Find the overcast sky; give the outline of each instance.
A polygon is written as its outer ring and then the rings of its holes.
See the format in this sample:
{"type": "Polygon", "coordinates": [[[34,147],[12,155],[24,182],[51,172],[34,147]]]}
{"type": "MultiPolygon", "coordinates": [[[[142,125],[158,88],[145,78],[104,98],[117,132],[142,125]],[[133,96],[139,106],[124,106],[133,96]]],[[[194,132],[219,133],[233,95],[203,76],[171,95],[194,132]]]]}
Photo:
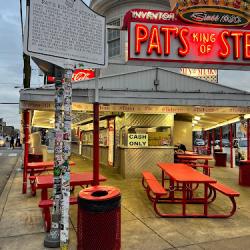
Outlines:
{"type": "MultiPolygon", "coordinates": [[[[7,102],[19,103],[19,89],[14,87],[22,86],[23,73],[22,50],[21,27],[19,7],[19,0],[9,0],[7,1],[1,0],[0,17],[0,88],[1,86],[0,95],[0,103],[7,102]]],[[[221,84],[240,89],[250,91],[250,72],[224,71],[219,71],[219,80],[221,84]]],[[[4,118],[8,125],[13,125],[18,128],[20,123],[19,114],[19,109],[18,105],[6,105],[0,104],[0,117],[4,118]]],[[[43,77],[39,76],[37,67],[32,63],[32,75],[31,86],[35,87],[43,83],[43,77]]],[[[89,5],[89,0],[84,1],[89,5]]],[[[27,0],[23,0],[24,4],[27,0]]]]}

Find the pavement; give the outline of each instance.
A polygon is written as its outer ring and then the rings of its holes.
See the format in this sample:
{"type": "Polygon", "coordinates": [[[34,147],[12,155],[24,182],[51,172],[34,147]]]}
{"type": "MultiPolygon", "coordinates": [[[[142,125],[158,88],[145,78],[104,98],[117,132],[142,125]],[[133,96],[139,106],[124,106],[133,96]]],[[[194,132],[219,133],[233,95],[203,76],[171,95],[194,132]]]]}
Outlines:
{"type": "Polygon", "coordinates": [[[7,182],[14,167],[15,167],[19,156],[22,151],[23,150],[18,149],[14,149],[14,150],[6,148],[7,147],[0,147],[0,196],[7,182]]]}
{"type": "MultiPolygon", "coordinates": [[[[101,167],[101,173],[108,178],[106,185],[111,185],[121,189],[122,197],[121,218],[122,234],[122,250],[164,250],[168,249],[191,250],[207,249],[218,250],[233,249],[242,250],[246,250],[250,249],[250,187],[243,187],[238,185],[238,168],[234,168],[216,167],[212,169],[212,176],[219,181],[228,185],[241,193],[240,197],[237,200],[238,207],[234,216],[227,219],[187,218],[159,218],[155,213],[141,185],[141,179],[123,179],[114,169],[101,167]]],[[[20,158],[14,170],[11,175],[0,198],[0,250],[40,250],[44,249],[43,242],[45,236],[41,211],[38,207],[38,203],[40,196],[39,190],[36,197],[32,197],[30,193],[22,194],[22,172],[20,172],[20,158]]],[[[77,211],[77,206],[70,206],[70,249],[76,249],[77,211]]],[[[91,162],[73,154],[72,159],[77,164],[72,171],[91,171],[92,167],[91,162]]],[[[210,209],[215,210],[227,209],[225,208],[230,205],[229,199],[219,194],[214,205],[210,204],[210,209]]],[[[81,189],[76,189],[76,194],[81,189]]]]}

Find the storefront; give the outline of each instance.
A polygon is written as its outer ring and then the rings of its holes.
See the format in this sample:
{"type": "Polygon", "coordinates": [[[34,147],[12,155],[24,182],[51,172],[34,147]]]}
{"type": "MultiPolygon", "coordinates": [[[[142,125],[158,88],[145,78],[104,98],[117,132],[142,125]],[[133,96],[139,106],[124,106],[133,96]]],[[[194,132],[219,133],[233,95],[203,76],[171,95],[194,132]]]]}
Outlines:
{"type": "MultiPolygon", "coordinates": [[[[93,159],[93,105],[97,93],[100,105],[99,143],[100,147],[100,163],[105,166],[117,168],[124,177],[138,177],[143,169],[155,170],[156,162],[163,161],[174,162],[174,147],[182,142],[189,151],[193,149],[192,130],[208,131],[225,123],[229,124],[240,117],[250,113],[250,94],[240,90],[179,74],[180,69],[166,69],[166,65],[174,64],[169,59],[173,60],[177,67],[181,61],[173,51],[181,52],[187,67],[191,59],[194,67],[202,61],[202,67],[210,67],[210,62],[220,64],[224,60],[230,63],[224,67],[231,67],[234,59],[232,53],[236,53],[237,44],[228,43],[221,34],[221,30],[217,29],[206,34],[205,30],[196,30],[197,35],[193,35],[193,41],[188,46],[185,42],[187,34],[186,29],[180,21],[176,22],[176,13],[165,11],[171,9],[168,2],[151,0],[139,1],[97,1],[93,0],[90,5],[93,9],[106,17],[108,27],[109,67],[100,71],[100,78],[77,82],[73,84],[73,128],[76,132],[79,142],[74,151],[91,160],[93,159]],[[172,28],[163,26],[166,21],[177,27],[178,31],[178,39],[172,37],[171,44],[166,29],[172,28]],[[211,48],[217,48],[224,56],[230,57],[225,60],[216,54],[212,54],[211,48]],[[139,62],[141,66],[134,66],[127,64],[130,59],[139,62]],[[231,55],[225,55],[226,46],[232,45],[231,55]],[[215,36],[224,41],[224,47],[216,41],[215,36]],[[159,57],[163,68],[151,67],[158,65],[159,57]],[[134,29],[140,29],[139,33],[130,32],[134,29]],[[158,40],[159,32],[163,29],[160,40],[158,40]],[[195,121],[195,116],[201,117],[200,121],[195,121]],[[120,31],[121,26],[129,30],[120,31]],[[178,42],[182,44],[182,48],[178,48],[178,42]],[[149,10],[142,10],[146,5],[149,10]],[[191,58],[196,52],[197,57],[191,58]],[[137,53],[131,54],[131,49],[137,53]],[[197,47],[195,51],[190,50],[197,47]],[[190,49],[185,51],[185,47],[190,49]],[[156,26],[151,25],[155,22],[156,26]]],[[[22,90],[20,96],[21,110],[35,110],[32,119],[32,126],[53,128],[54,94],[54,85],[42,88],[22,90]],[[38,119],[38,111],[44,112],[43,118],[38,119]],[[51,112],[52,116],[48,116],[47,112],[51,112]]],[[[250,66],[242,58],[238,58],[239,69],[250,66]]],[[[244,45],[246,57],[248,45],[248,33],[244,33],[245,41],[244,45]]],[[[46,71],[45,64],[42,69],[46,71]]]]}
{"type": "MultiPolygon", "coordinates": [[[[149,69],[131,73],[114,75],[109,77],[100,77],[99,82],[100,120],[100,163],[105,166],[115,168],[125,177],[134,177],[140,175],[141,170],[148,169],[154,172],[156,163],[160,161],[167,161],[172,162],[174,158],[174,146],[180,143],[184,143],[188,150],[192,150],[193,143],[192,138],[192,131],[199,129],[208,129],[217,124],[228,121],[241,115],[250,113],[250,102],[249,93],[185,76],[162,69],[149,69]],[[194,117],[198,115],[202,118],[195,127],[192,126],[194,117]],[[154,83],[156,76],[158,80],[157,89],[154,83]],[[136,91],[134,81],[138,82],[136,91]],[[120,86],[119,90],[113,86],[120,86]]],[[[95,93],[95,79],[73,84],[73,127],[77,140],[81,139],[74,151],[89,159],[93,159],[93,139],[93,101],[95,93]]],[[[53,128],[54,90],[50,87],[22,90],[20,98],[21,102],[20,109],[25,110],[35,110],[32,120],[32,126],[40,127],[53,128]]]]}

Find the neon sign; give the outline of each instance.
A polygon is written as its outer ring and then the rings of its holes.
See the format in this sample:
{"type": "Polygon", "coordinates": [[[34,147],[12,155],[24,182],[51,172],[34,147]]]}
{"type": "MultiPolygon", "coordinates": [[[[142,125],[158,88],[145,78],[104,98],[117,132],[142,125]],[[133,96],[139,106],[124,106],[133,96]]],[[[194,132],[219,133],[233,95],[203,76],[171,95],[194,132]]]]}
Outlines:
{"type": "Polygon", "coordinates": [[[135,35],[134,39],[135,45],[134,53],[140,55],[142,51],[142,45],[146,44],[147,49],[146,50],[147,55],[152,55],[153,53],[160,56],[168,57],[172,52],[186,58],[190,53],[192,44],[197,48],[196,54],[202,56],[212,54],[212,49],[218,55],[216,56],[224,59],[229,57],[231,54],[236,59],[242,58],[246,60],[250,60],[250,31],[243,32],[241,31],[220,30],[210,31],[200,30],[200,28],[192,29],[188,27],[165,26],[152,25],[151,27],[143,24],[135,24],[134,29],[135,35]],[[172,51],[171,42],[175,43],[176,41],[180,44],[177,49],[172,51]]]}
{"type": "Polygon", "coordinates": [[[194,67],[200,67],[202,63],[206,67],[220,68],[227,69],[238,69],[249,70],[250,64],[250,29],[246,27],[240,29],[226,26],[225,28],[190,24],[185,23],[176,17],[168,20],[156,19],[151,16],[150,21],[145,21],[146,15],[141,15],[143,19],[131,14],[125,17],[125,28],[128,28],[129,42],[128,60],[136,63],[144,61],[144,64],[153,61],[160,65],[164,64],[169,67],[180,67],[187,64],[194,67]]]}

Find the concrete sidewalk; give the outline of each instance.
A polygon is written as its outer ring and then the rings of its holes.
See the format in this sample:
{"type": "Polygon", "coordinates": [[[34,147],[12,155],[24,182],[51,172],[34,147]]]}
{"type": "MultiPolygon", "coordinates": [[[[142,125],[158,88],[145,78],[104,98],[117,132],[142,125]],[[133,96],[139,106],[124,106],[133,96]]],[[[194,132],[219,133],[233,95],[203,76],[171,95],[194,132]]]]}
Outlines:
{"type": "MultiPolygon", "coordinates": [[[[210,249],[219,250],[230,249],[245,250],[250,249],[250,188],[246,187],[242,187],[238,185],[238,168],[234,169],[216,167],[212,169],[212,176],[240,192],[241,196],[237,199],[238,209],[234,216],[228,219],[223,219],[173,218],[169,219],[157,217],[141,185],[141,179],[124,180],[113,169],[101,168],[101,173],[109,179],[105,184],[115,186],[120,188],[122,192],[122,249],[127,250],[140,250],[188,249],[192,250],[201,249],[210,249]]],[[[21,166],[19,161],[8,182],[0,198],[0,250],[40,250],[44,249],[43,242],[45,236],[41,211],[38,207],[38,203],[40,196],[39,190],[36,197],[32,197],[29,192],[25,195],[21,194],[22,186],[22,173],[19,168],[21,166]]],[[[71,206],[70,211],[70,249],[76,249],[77,206],[71,206]]],[[[92,171],[91,162],[78,156],[73,156],[72,160],[76,162],[76,167],[72,168],[72,171],[92,171]]],[[[227,199],[219,195],[215,204],[211,209],[217,210],[226,207],[230,204],[227,199]]],[[[81,189],[76,189],[76,194],[81,189]]]]}

